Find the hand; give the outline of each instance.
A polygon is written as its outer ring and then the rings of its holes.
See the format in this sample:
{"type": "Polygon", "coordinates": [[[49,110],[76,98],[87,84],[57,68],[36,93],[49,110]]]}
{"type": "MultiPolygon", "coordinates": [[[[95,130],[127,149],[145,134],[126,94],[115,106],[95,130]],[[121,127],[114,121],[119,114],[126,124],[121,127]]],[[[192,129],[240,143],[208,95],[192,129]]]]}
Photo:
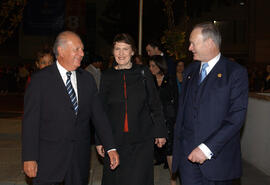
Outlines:
{"type": "Polygon", "coordinates": [[[96,148],[97,151],[100,156],[104,157],[105,156],[105,152],[103,146],[101,145],[97,145],[96,148]]]}
{"type": "Polygon", "coordinates": [[[31,178],[36,177],[38,168],[37,162],[35,161],[26,161],[22,164],[25,166],[23,166],[25,174],[29,177],[31,178]]]}
{"type": "Polygon", "coordinates": [[[160,148],[164,145],[165,145],[166,142],[166,138],[155,138],[155,144],[160,148]]]}
{"type": "Polygon", "coordinates": [[[116,150],[111,150],[113,151],[109,151],[108,154],[108,155],[110,159],[110,166],[113,171],[119,164],[121,162],[119,160],[119,156],[116,150]]]}
{"type": "Polygon", "coordinates": [[[200,148],[198,147],[197,147],[189,154],[188,158],[191,162],[203,164],[207,158],[200,148]]]}

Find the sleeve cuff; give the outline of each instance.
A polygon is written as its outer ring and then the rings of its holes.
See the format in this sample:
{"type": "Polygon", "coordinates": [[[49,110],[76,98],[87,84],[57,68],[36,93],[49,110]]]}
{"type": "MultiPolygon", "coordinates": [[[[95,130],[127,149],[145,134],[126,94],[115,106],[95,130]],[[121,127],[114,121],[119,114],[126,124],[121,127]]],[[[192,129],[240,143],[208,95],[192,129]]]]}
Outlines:
{"type": "Polygon", "coordinates": [[[203,143],[201,143],[198,147],[200,148],[205,155],[209,160],[212,158],[213,154],[209,148],[203,143]]]}
{"type": "Polygon", "coordinates": [[[113,148],[113,149],[108,150],[107,153],[112,152],[110,151],[115,151],[117,150],[113,148]]]}

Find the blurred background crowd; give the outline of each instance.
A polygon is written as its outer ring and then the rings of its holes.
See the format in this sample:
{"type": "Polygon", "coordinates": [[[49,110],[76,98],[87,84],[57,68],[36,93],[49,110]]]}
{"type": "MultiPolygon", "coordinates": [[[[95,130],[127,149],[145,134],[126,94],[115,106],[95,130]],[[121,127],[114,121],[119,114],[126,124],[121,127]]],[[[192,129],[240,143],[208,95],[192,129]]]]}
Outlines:
{"type": "MultiPolygon", "coordinates": [[[[23,93],[27,85],[27,82],[33,72],[34,72],[38,69],[40,69],[37,65],[37,61],[30,63],[23,63],[15,65],[0,65],[0,96],[4,96],[8,93],[23,93]]],[[[250,92],[270,92],[270,64],[264,65],[266,64],[256,64],[252,65],[246,65],[248,71],[249,79],[249,86],[250,92]]],[[[113,58],[104,59],[102,56],[96,55],[85,55],[81,68],[85,69],[91,63],[95,63],[96,68],[98,68],[102,71],[112,66],[113,62],[113,58]]],[[[135,59],[137,64],[145,65],[149,66],[149,57],[145,56],[137,55],[135,59]]],[[[191,61],[184,61],[186,67],[191,61]]],[[[55,61],[51,53],[51,62],[55,61]]],[[[176,64],[177,62],[175,59],[174,61],[176,64]]]]}

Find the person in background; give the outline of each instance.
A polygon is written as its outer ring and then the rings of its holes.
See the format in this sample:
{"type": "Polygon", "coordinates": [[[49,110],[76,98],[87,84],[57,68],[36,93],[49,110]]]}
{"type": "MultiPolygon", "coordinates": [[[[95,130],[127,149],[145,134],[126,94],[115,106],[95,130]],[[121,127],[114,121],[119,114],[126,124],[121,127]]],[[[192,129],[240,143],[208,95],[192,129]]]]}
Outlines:
{"type": "Polygon", "coordinates": [[[114,56],[110,56],[107,62],[106,68],[103,70],[108,69],[113,67],[115,62],[113,61],[115,61],[114,56]]]}
{"type": "Polygon", "coordinates": [[[52,64],[53,64],[54,60],[54,57],[51,49],[43,49],[37,52],[37,54],[35,64],[37,69],[40,70],[52,64]]]}
{"type": "Polygon", "coordinates": [[[168,73],[171,75],[175,75],[176,73],[176,64],[174,60],[169,56],[164,53],[161,48],[162,48],[160,42],[159,42],[155,40],[151,40],[153,41],[149,41],[146,46],[146,51],[148,55],[148,56],[152,57],[150,56],[158,55],[163,56],[167,64],[168,68],[168,73]]]}
{"type": "MultiPolygon", "coordinates": [[[[51,49],[43,49],[39,51],[38,50],[36,57],[35,63],[36,69],[35,71],[38,71],[52,64],[53,64],[54,60],[54,57],[51,49]]],[[[33,72],[28,76],[28,78],[26,84],[26,89],[29,84],[31,79],[31,76],[33,72]]]]}
{"type": "Polygon", "coordinates": [[[183,74],[185,66],[183,61],[178,61],[176,65],[176,72],[177,82],[178,92],[180,95],[183,79],[183,74]]]}
{"type": "Polygon", "coordinates": [[[95,80],[98,90],[100,85],[101,71],[103,60],[101,56],[96,56],[91,59],[91,63],[84,69],[89,72],[93,75],[93,76],[95,80]]]}
{"type": "MultiPolygon", "coordinates": [[[[170,57],[165,54],[162,50],[162,46],[160,42],[156,40],[151,40],[147,43],[146,47],[146,51],[149,57],[156,55],[158,55],[164,57],[165,60],[168,68],[168,73],[175,76],[176,74],[176,68],[175,61],[170,57]]],[[[158,149],[156,146],[154,149],[155,163],[153,164],[158,165],[159,165],[164,163],[164,167],[165,169],[169,167],[168,166],[165,153],[164,153],[163,149],[158,149]]]]}
{"type": "Polygon", "coordinates": [[[166,63],[166,62],[163,57],[158,55],[155,55],[149,58],[149,67],[152,74],[154,75],[157,89],[158,89],[160,99],[162,103],[163,111],[165,117],[165,121],[168,133],[167,142],[164,148],[166,157],[170,172],[171,178],[171,185],[176,185],[176,181],[175,174],[172,174],[172,160],[173,142],[173,138],[174,128],[176,120],[176,115],[178,103],[178,93],[176,80],[175,76],[172,76],[167,73],[168,69],[166,63]]]}
{"type": "Polygon", "coordinates": [[[270,91],[270,64],[269,64],[267,65],[266,66],[266,74],[264,76],[264,85],[262,89],[262,92],[266,92],[269,93],[270,91]]]}
{"type": "Polygon", "coordinates": [[[18,88],[19,92],[23,93],[25,90],[26,83],[28,78],[30,74],[25,64],[19,64],[18,75],[18,88]]]}
{"type": "Polygon", "coordinates": [[[135,64],[142,65],[146,65],[146,63],[142,56],[140,55],[136,55],[135,54],[134,59],[135,64]]]}
{"type": "Polygon", "coordinates": [[[79,68],[84,55],[83,51],[84,47],[80,38],[76,33],[69,31],[63,31],[57,37],[54,46],[54,52],[57,60],[54,64],[44,68],[33,75],[25,94],[24,103],[24,112],[22,124],[22,154],[23,168],[25,173],[28,177],[33,178],[33,185],[60,185],[63,181],[65,185],[88,185],[90,155],[90,119],[94,125],[98,136],[103,144],[104,148],[110,159],[110,168],[115,169],[119,163],[119,158],[115,148],[111,129],[106,115],[101,104],[93,77],[87,72],[79,68]]]}
{"type": "Polygon", "coordinates": [[[233,179],[239,178],[242,175],[240,137],[240,131],[245,119],[248,102],[248,77],[246,69],[237,63],[230,60],[220,54],[221,36],[219,30],[212,22],[207,22],[196,25],[191,32],[189,40],[190,42],[189,50],[193,53],[193,58],[195,62],[191,63],[184,73],[183,84],[178,103],[182,106],[178,110],[174,139],[173,162],[173,172],[179,171],[182,185],[231,185],[233,179]]]}
{"type": "Polygon", "coordinates": [[[153,145],[154,141],[158,147],[162,147],[165,143],[167,134],[161,103],[159,99],[157,90],[155,86],[152,74],[146,66],[138,65],[133,62],[133,57],[136,52],[135,44],[133,38],[124,32],[115,36],[113,43],[113,54],[115,61],[115,65],[107,70],[102,74],[99,93],[110,121],[117,150],[122,164],[114,171],[110,170],[109,165],[108,156],[104,154],[103,145],[98,145],[99,141],[97,141],[97,150],[100,155],[105,157],[103,170],[102,185],[153,185],[153,145]]]}

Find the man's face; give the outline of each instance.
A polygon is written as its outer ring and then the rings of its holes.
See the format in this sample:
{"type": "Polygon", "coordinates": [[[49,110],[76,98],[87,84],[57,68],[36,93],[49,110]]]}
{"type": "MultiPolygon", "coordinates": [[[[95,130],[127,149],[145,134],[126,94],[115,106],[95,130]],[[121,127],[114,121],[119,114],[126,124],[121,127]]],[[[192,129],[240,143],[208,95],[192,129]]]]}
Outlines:
{"type": "Polygon", "coordinates": [[[207,62],[210,50],[209,52],[209,46],[208,39],[204,40],[203,35],[201,33],[201,29],[199,28],[195,28],[191,33],[190,37],[189,41],[190,39],[189,52],[190,50],[193,54],[193,59],[196,60],[204,62],[207,62]]]}
{"type": "Polygon", "coordinates": [[[157,47],[152,47],[151,45],[147,45],[146,48],[146,49],[148,56],[150,56],[159,55],[158,51],[159,51],[157,47]]]}
{"type": "Polygon", "coordinates": [[[61,65],[65,68],[70,71],[74,71],[75,70],[81,65],[81,60],[83,59],[84,53],[83,49],[84,49],[82,42],[78,36],[71,34],[67,36],[67,40],[68,40],[64,46],[58,46],[62,49],[59,49],[59,57],[60,59],[58,60],[61,65]]]}

